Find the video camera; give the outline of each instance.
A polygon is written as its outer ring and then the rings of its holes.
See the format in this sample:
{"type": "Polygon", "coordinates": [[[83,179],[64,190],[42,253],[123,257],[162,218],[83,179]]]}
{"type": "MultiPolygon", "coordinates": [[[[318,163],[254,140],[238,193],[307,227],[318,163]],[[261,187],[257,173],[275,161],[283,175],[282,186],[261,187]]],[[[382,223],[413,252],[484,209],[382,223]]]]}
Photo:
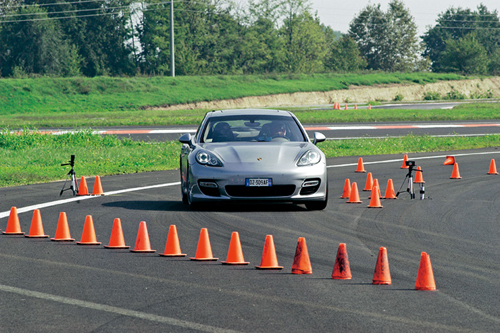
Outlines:
{"type": "Polygon", "coordinates": [[[410,167],[414,167],[416,166],[416,162],[414,161],[406,160],[408,161],[405,161],[406,166],[410,167]]]}
{"type": "Polygon", "coordinates": [[[71,157],[69,163],[61,164],[61,166],[64,166],[71,165],[69,166],[74,167],[75,163],[75,155],[71,155],[71,157]]]}

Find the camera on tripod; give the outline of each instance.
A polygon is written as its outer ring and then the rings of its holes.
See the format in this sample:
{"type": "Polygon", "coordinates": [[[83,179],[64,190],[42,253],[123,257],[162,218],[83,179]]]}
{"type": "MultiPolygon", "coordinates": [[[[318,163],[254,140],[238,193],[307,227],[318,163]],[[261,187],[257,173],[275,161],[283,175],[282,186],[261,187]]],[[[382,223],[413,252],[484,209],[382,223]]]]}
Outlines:
{"type": "Polygon", "coordinates": [[[75,155],[71,155],[70,160],[68,163],[61,164],[61,166],[65,166],[70,165],[72,167],[74,167],[75,163],[75,155]]]}
{"type": "Polygon", "coordinates": [[[74,196],[77,194],[78,190],[78,184],[76,180],[76,174],[74,169],[75,161],[75,155],[71,155],[70,160],[68,163],[64,163],[60,165],[63,166],[71,166],[71,168],[67,175],[66,181],[64,182],[62,190],[60,192],[60,196],[62,195],[64,191],[69,190],[71,190],[74,196]],[[66,184],[69,180],[70,184],[69,188],[65,188],[66,184]]]}
{"type": "MultiPolygon", "coordinates": [[[[399,190],[396,194],[397,198],[401,192],[402,194],[402,189],[406,181],[408,185],[406,191],[410,194],[410,199],[415,199],[415,193],[413,175],[413,171],[422,173],[424,171],[420,170],[422,169],[416,168],[416,162],[411,160],[407,160],[406,159],[405,164],[408,168],[408,172],[399,190]]],[[[420,182],[420,198],[422,201],[425,197],[425,188],[420,182]]]]}

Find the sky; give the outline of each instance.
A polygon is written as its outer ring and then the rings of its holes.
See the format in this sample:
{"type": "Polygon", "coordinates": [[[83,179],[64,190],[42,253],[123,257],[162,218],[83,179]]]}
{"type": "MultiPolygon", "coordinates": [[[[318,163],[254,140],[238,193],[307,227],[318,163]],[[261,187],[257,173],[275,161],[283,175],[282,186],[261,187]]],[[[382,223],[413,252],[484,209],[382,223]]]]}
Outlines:
{"type": "MultiPolygon", "coordinates": [[[[369,4],[374,5],[381,4],[381,9],[386,13],[390,0],[371,0],[373,1],[361,0],[340,1],[332,0],[311,0],[313,13],[317,12],[321,22],[336,31],[346,33],[353,18],[359,14],[361,10],[369,4]]],[[[482,3],[486,6],[489,12],[496,10],[500,13],[500,0],[485,0],[481,1],[471,0],[408,0],[403,1],[413,17],[419,29],[419,35],[421,35],[427,30],[426,26],[434,26],[439,14],[444,12],[451,7],[455,7],[468,8],[475,11],[478,5],[482,3]]]]}

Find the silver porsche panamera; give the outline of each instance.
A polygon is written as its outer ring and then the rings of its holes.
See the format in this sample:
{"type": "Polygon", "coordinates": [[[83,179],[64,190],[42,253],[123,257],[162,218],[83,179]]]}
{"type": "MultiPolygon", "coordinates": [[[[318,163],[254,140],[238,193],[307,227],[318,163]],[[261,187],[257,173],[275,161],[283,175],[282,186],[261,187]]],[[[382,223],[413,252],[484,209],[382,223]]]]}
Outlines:
{"type": "Polygon", "coordinates": [[[225,110],[208,112],[205,116],[194,136],[188,133],[181,136],[178,140],[183,143],[180,156],[180,170],[182,201],[193,207],[202,202],[259,201],[291,202],[305,205],[309,210],[320,210],[326,208],[328,196],[326,160],[322,151],[315,144],[325,140],[325,136],[318,132],[314,133],[314,141],[309,140],[306,132],[298,120],[291,112],[277,110],[247,109],[245,110],[225,110]]]}

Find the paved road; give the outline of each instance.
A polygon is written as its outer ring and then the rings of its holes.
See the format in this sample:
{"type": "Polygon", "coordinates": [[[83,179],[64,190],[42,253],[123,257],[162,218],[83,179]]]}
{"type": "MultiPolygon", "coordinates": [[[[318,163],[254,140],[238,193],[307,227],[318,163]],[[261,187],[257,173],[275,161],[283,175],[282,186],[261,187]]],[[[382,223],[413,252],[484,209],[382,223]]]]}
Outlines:
{"type": "MultiPolygon", "coordinates": [[[[428,122],[401,122],[369,123],[329,124],[308,124],[303,125],[311,138],[315,131],[319,131],[326,135],[328,139],[332,140],[354,138],[379,137],[393,137],[404,136],[412,133],[416,135],[451,136],[458,134],[468,136],[479,136],[487,134],[500,134],[500,120],[493,121],[467,121],[445,122],[440,121],[428,122]]],[[[116,135],[123,138],[126,137],[134,140],[153,141],[170,141],[177,140],[183,133],[196,133],[196,127],[188,126],[159,126],[155,127],[123,127],[103,128],[95,130],[104,135],[116,135]]],[[[48,129],[45,131],[57,134],[67,132],[67,129],[48,129]]]]}
{"type": "MultiPolygon", "coordinates": [[[[121,218],[126,243],[134,247],[140,221],[146,221],[152,248],[162,253],[170,224],[176,224],[182,251],[194,257],[201,228],[208,228],[214,256],[225,260],[232,231],[238,231],[248,266],[224,266],[219,262],[193,262],[187,258],[164,258],[154,254],[131,253],[127,250],[111,250],[98,246],[79,246],[72,243],[56,243],[49,240],[0,235],[0,305],[2,320],[0,331],[47,332],[166,332],[222,331],[263,332],[374,332],[497,332],[500,325],[500,244],[500,176],[486,175],[492,158],[500,159],[497,149],[455,152],[462,179],[450,179],[452,167],[443,165],[444,153],[409,155],[423,168],[427,200],[411,200],[405,192],[396,200],[383,200],[383,209],[368,209],[368,193],[361,191],[362,204],[348,204],[340,197],[346,177],[364,187],[366,174],[355,173],[357,158],[337,158],[328,160],[330,199],[326,211],[308,212],[304,207],[286,204],[211,206],[199,211],[190,211],[179,201],[178,170],[101,178],[106,196],[74,199],[67,191],[59,198],[62,182],[0,189],[0,229],[5,230],[9,208],[17,205],[22,231],[29,231],[33,209],[43,203],[50,203],[41,210],[45,232],[54,237],[59,213],[66,211],[72,237],[80,240],[86,215],[92,215],[98,240],[108,244],[114,218],[121,218]],[[430,255],[438,291],[414,291],[420,256],[424,251],[430,255]],[[257,271],[253,266],[260,264],[264,240],[267,234],[273,234],[279,262],[285,268],[281,271],[257,271]],[[291,268],[298,237],[305,237],[313,269],[313,275],[292,275],[291,268]],[[378,249],[387,246],[392,280],[390,287],[371,285],[378,249]],[[344,281],[330,279],[339,243],[346,243],[353,279],[344,281]]],[[[397,191],[407,171],[400,169],[403,156],[372,156],[364,158],[365,168],[378,178],[383,190],[388,178],[393,179],[397,191]]]]}

